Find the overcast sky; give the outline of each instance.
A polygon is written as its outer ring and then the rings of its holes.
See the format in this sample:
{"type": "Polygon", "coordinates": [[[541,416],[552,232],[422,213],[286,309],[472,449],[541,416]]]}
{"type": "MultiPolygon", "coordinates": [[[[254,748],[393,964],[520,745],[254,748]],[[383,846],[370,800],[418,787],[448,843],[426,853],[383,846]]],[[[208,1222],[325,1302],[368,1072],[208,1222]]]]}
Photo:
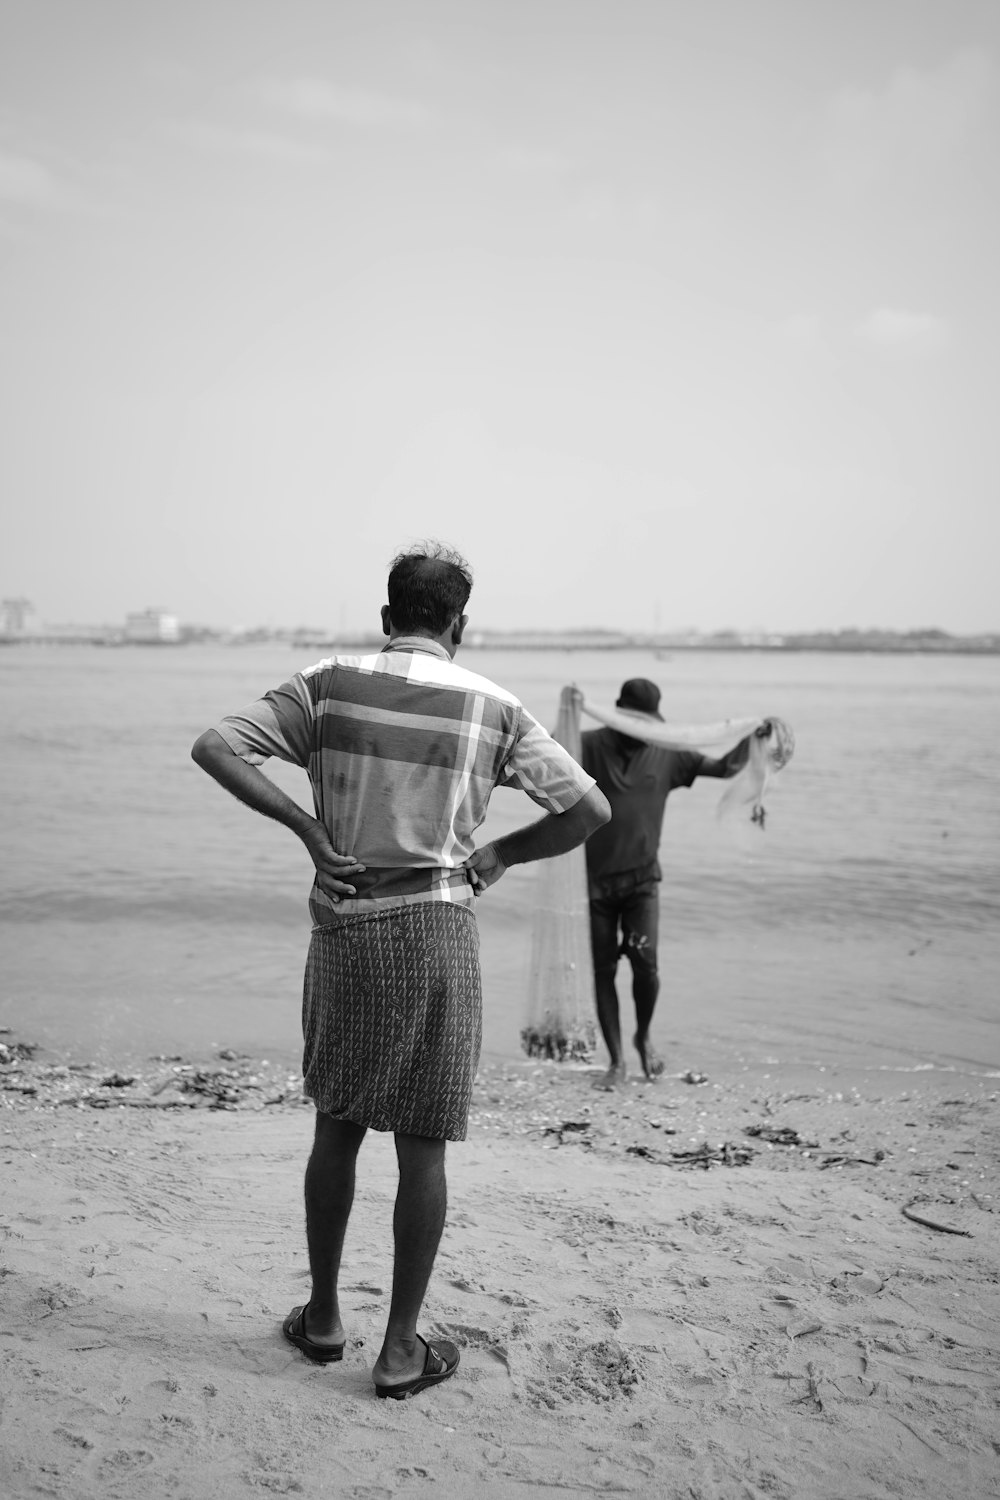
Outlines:
{"type": "Polygon", "coordinates": [[[988,0],[206,0],[0,0],[0,592],[31,598],[43,620],[119,621],[126,611],[160,604],[191,622],[377,628],[387,560],[416,537],[438,535],[467,553],[477,578],[470,614],[479,626],[795,629],[857,626],[1000,630],[1000,171],[1000,3],[988,0]]]}

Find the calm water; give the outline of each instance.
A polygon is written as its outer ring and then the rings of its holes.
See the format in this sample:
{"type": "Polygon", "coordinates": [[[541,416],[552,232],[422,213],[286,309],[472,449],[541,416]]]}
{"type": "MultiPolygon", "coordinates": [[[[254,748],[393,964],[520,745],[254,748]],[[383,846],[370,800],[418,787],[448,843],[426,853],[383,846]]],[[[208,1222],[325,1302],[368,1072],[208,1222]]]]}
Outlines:
{"type": "MultiPolygon", "coordinates": [[[[664,992],[654,1034],[680,1067],[722,1051],[748,1058],[992,1070],[1000,1065],[996,993],[1000,959],[1000,777],[994,753],[1000,731],[1000,659],[626,652],[466,652],[462,662],[513,689],[543,722],[554,723],[560,686],[574,680],[596,701],[611,704],[624,678],[644,674],[660,682],[666,717],[686,721],[775,712],[796,730],[797,757],[772,785],[767,831],[720,826],[713,815],[721,784],[705,781],[669,800],[663,852],[664,992]]],[[[188,759],[199,731],[306,663],[284,648],[10,648],[0,651],[4,855],[0,876],[0,1023],[61,1053],[116,1059],[224,1045],[294,1059],[311,866],[295,838],[228,799],[188,759]]],[[[479,906],[487,996],[486,1049],[517,1056],[535,871],[518,868],[479,906]]],[[[497,792],[484,838],[538,816],[523,793],[497,792]]],[[[275,778],[308,806],[304,774],[272,763],[275,778]]]]}

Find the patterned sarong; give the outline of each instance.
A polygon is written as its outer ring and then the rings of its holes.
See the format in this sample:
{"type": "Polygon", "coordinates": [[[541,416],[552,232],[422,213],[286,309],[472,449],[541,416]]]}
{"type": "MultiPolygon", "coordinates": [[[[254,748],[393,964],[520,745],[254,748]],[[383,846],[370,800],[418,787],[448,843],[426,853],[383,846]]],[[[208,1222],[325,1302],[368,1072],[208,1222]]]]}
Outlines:
{"type": "Polygon", "coordinates": [[[375,1129],[452,1140],[465,1140],[473,1084],[481,1049],[482,1011],[478,932],[475,913],[469,906],[440,902],[418,902],[377,912],[343,916],[313,928],[303,993],[304,1089],[323,1113],[375,1129]]]}

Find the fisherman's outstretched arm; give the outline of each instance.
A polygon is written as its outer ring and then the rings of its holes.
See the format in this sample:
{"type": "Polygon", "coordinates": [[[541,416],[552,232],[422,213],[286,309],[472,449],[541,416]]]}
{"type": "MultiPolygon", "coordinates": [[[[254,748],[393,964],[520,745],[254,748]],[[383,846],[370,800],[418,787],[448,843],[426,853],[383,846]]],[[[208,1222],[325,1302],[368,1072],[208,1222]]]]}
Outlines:
{"type": "Polygon", "coordinates": [[[757,729],[737,743],[726,755],[716,758],[705,757],[698,773],[699,776],[727,779],[737,774],[747,763],[752,742],[756,738],[768,738],[772,731],[771,720],[765,719],[757,729]]]}
{"type": "Polygon", "coordinates": [[[589,789],[571,809],[562,813],[552,813],[521,829],[506,835],[476,851],[466,863],[469,879],[478,895],[500,878],[508,866],[531,862],[565,853],[582,843],[611,817],[610,807],[604,794],[595,786],[589,789]]]}

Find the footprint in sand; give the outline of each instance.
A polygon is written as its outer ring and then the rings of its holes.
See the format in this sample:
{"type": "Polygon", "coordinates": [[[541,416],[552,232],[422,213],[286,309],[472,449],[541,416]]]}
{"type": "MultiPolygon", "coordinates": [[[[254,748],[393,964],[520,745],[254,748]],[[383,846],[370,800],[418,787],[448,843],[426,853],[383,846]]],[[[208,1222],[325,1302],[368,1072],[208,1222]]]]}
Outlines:
{"type": "Polygon", "coordinates": [[[481,1350],[500,1363],[510,1373],[510,1362],[508,1348],[488,1329],[473,1325],[467,1325],[450,1320],[441,1327],[451,1337],[456,1339],[467,1348],[481,1350]]]}
{"type": "Polygon", "coordinates": [[[100,1476],[109,1482],[149,1467],[154,1461],[152,1452],[143,1449],[132,1450],[118,1449],[102,1458],[99,1468],[100,1476]]]}
{"type": "Polygon", "coordinates": [[[56,1427],[54,1431],[54,1435],[63,1439],[72,1445],[85,1451],[93,1448],[93,1442],[84,1435],[72,1432],[65,1427],[56,1427]]]}

